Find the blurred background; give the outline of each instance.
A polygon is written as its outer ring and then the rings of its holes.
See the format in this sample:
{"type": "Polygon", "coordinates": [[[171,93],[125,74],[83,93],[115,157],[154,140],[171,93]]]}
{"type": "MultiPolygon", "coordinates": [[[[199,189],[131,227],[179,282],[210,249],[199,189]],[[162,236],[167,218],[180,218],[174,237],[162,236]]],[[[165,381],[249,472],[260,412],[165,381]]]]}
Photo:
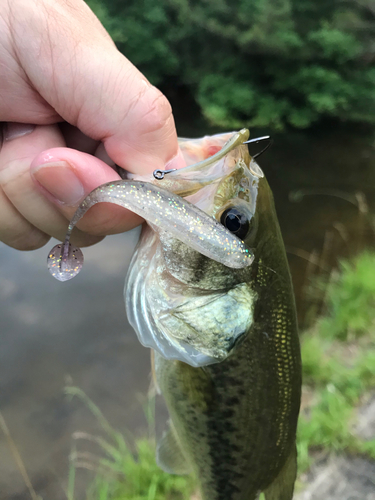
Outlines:
{"type": "MultiPolygon", "coordinates": [[[[375,4],[373,0],[200,0],[126,0],[92,0],[87,2],[103,23],[122,52],[168,97],[173,107],[179,136],[195,137],[249,126],[252,136],[271,134],[275,143],[259,160],[271,186],[289,259],[296,296],[304,363],[304,385],[299,434],[300,477],[297,489],[301,499],[330,499],[375,500],[375,479],[375,127],[375,4]]],[[[46,257],[53,242],[33,253],[22,253],[0,244],[0,485],[0,500],[27,500],[32,494],[21,474],[23,463],[36,493],[44,499],[160,499],[144,485],[146,494],[116,496],[109,485],[105,497],[87,486],[99,471],[95,450],[86,449],[80,457],[84,471],[72,477],[74,432],[80,431],[96,436],[102,432],[100,422],[79,398],[69,399],[64,393],[64,386],[77,385],[97,404],[113,428],[135,437],[145,435],[148,425],[144,409],[150,384],[149,350],[140,346],[126,319],[122,295],[124,278],[138,235],[138,231],[107,238],[95,247],[85,249],[85,269],[73,282],[55,282],[47,272],[46,257]]],[[[118,470],[102,482],[125,481],[118,470]]],[[[188,498],[177,493],[159,498],[188,498]]]]}

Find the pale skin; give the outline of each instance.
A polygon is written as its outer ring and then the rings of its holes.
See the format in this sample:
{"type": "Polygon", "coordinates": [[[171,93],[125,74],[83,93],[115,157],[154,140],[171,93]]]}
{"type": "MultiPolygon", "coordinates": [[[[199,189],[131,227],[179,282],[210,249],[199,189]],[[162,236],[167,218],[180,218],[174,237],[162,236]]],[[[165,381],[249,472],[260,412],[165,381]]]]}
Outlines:
{"type": "MultiPolygon", "coordinates": [[[[176,131],[170,104],[162,93],[150,84],[144,76],[116,48],[110,37],[93,13],[82,0],[0,0],[0,120],[3,124],[3,140],[0,150],[0,241],[19,250],[32,250],[43,246],[51,236],[63,240],[68,222],[78,205],[91,190],[103,183],[121,179],[114,169],[115,164],[132,173],[148,173],[156,169],[179,168],[185,165],[178,148],[176,131]]],[[[79,225],[73,240],[78,246],[87,246],[101,240],[104,235],[126,231],[142,222],[139,217],[115,205],[100,204],[92,208],[79,225]]]]}

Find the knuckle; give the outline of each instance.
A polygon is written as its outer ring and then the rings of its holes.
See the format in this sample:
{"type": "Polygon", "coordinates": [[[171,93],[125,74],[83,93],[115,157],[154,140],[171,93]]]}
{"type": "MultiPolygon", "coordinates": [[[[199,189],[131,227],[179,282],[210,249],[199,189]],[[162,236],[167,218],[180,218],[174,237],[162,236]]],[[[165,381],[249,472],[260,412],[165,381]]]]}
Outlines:
{"type": "Polygon", "coordinates": [[[19,250],[35,250],[45,245],[50,238],[51,237],[22,216],[7,197],[7,196],[0,186],[0,241],[13,248],[19,250]]]}
{"type": "Polygon", "coordinates": [[[17,250],[24,251],[30,251],[38,249],[42,247],[49,241],[50,237],[36,228],[31,230],[27,233],[17,233],[9,234],[4,237],[0,238],[4,243],[13,248],[17,250]]]}
{"type": "Polygon", "coordinates": [[[157,89],[153,87],[146,107],[146,111],[141,120],[141,124],[144,132],[148,133],[157,131],[164,128],[171,121],[172,117],[172,109],[170,104],[167,98],[157,89]]]}

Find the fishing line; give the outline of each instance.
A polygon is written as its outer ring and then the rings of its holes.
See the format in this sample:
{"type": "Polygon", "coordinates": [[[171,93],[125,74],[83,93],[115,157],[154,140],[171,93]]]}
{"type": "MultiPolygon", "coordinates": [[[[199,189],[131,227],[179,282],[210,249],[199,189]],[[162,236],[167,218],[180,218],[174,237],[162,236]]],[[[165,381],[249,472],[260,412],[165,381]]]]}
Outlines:
{"type": "Polygon", "coordinates": [[[255,159],[259,157],[261,155],[272,145],[273,141],[273,139],[269,136],[264,136],[252,139],[243,142],[243,144],[248,144],[246,145],[253,144],[258,144],[265,141],[269,141],[268,142],[264,149],[254,155],[252,155],[252,158],[255,159]]]}

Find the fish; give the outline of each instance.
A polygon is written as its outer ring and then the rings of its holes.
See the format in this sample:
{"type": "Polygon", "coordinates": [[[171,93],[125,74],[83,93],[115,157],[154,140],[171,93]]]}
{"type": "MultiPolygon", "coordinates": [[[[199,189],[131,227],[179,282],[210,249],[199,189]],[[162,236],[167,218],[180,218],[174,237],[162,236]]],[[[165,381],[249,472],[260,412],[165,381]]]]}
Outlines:
{"type": "Polygon", "coordinates": [[[69,236],[75,224],[93,204],[103,201],[117,203],[138,213],[147,220],[129,269],[124,294],[128,318],[142,344],[152,350],[155,382],[166,403],[169,414],[169,426],[159,441],[156,454],[157,464],[171,474],[194,474],[197,478],[202,500],[256,500],[262,491],[266,500],[292,500],[297,470],[296,433],[301,393],[301,362],[295,303],[288,264],[271,191],[264,174],[245,144],[250,132],[244,129],[239,132],[180,141],[180,147],[188,167],[161,175],[137,177],[107,184],[94,190],[83,203],[71,221],[66,242],[49,254],[49,270],[59,279],[73,277],[81,265],[79,249],[69,247],[69,236]]]}

